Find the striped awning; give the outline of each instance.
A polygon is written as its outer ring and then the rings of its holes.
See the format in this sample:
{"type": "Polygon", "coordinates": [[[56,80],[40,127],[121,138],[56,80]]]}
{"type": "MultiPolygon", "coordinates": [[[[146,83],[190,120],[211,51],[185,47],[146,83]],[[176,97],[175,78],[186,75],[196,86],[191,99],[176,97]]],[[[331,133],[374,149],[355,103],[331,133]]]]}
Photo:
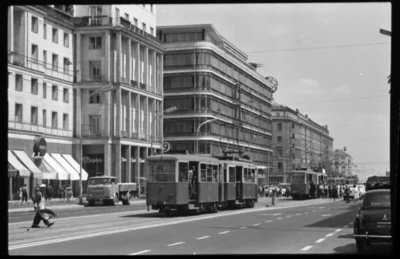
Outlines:
{"type": "Polygon", "coordinates": [[[46,180],[50,180],[57,179],[57,173],[43,158],[41,165],[40,164],[39,168],[41,171],[43,176],[42,179],[46,180]]]}
{"type": "MultiPolygon", "coordinates": [[[[63,158],[67,161],[68,161],[71,166],[79,173],[81,168],[80,167],[80,166],[71,155],[67,154],[62,154],[63,158]]],[[[82,167],[82,180],[86,181],[88,178],[88,174],[82,167]]]]}
{"type": "Polygon", "coordinates": [[[51,155],[66,171],[69,175],[70,180],[79,180],[80,178],[79,173],[63,158],[60,154],[56,153],[51,153],[51,155]]]}
{"type": "Polygon", "coordinates": [[[56,173],[57,171],[57,179],[60,180],[69,180],[69,175],[61,165],[53,158],[52,158],[47,152],[43,158],[51,168],[55,170],[56,173]]]}
{"type": "Polygon", "coordinates": [[[42,176],[42,174],[39,168],[35,165],[31,159],[24,151],[20,150],[13,150],[13,151],[15,154],[25,166],[26,167],[33,173],[34,178],[41,178],[42,176]]]}
{"type": "Polygon", "coordinates": [[[31,172],[20,162],[19,161],[13,153],[9,150],[8,151],[8,162],[19,172],[19,176],[22,177],[29,178],[31,174],[31,172]]]}
{"type": "Polygon", "coordinates": [[[18,175],[18,170],[13,167],[9,162],[8,165],[8,177],[14,177],[18,175]]]}

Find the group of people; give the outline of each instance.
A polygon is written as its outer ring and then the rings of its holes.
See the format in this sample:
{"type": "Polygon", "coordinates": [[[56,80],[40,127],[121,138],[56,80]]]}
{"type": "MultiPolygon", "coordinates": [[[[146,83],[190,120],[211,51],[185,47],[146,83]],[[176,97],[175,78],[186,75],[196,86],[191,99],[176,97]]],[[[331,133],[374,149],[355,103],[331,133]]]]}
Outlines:
{"type": "MultiPolygon", "coordinates": [[[[64,185],[60,188],[55,190],[54,189],[51,185],[45,184],[47,185],[41,184],[44,186],[42,187],[41,187],[37,184],[31,196],[33,201],[36,193],[36,189],[40,189],[40,188],[44,189],[42,194],[45,200],[46,201],[50,201],[52,197],[56,197],[60,199],[65,199],[69,197],[68,190],[68,186],[64,185]]],[[[24,184],[19,190],[18,192],[19,198],[22,203],[27,203],[28,197],[28,190],[26,184],[24,184]]]]}
{"type": "Polygon", "coordinates": [[[275,191],[277,199],[278,198],[285,197],[290,197],[291,195],[291,191],[290,186],[281,186],[272,185],[268,186],[259,186],[258,188],[259,190],[258,191],[259,197],[272,197],[275,191]]]}
{"type": "MultiPolygon", "coordinates": [[[[333,183],[326,184],[322,182],[318,185],[317,185],[312,181],[310,181],[309,186],[309,193],[310,197],[325,198],[330,198],[334,200],[343,198],[346,200],[346,204],[350,202],[350,196],[351,192],[350,185],[337,184],[333,183]]],[[[356,201],[360,199],[359,194],[358,196],[356,191],[355,194],[354,200],[356,201]]],[[[352,186],[355,188],[356,186],[357,185],[352,186]]]]}

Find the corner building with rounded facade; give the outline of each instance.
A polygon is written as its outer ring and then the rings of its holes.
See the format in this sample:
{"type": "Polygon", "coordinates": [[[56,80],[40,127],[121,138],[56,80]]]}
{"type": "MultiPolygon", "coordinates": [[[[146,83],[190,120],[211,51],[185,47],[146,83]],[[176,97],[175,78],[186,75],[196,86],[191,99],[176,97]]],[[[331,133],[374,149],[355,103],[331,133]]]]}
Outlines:
{"type": "MultiPolygon", "coordinates": [[[[221,36],[213,26],[205,25],[157,26],[157,37],[163,44],[166,50],[164,57],[164,108],[177,107],[176,111],[164,115],[164,141],[169,143],[172,150],[186,150],[190,153],[199,153],[220,156],[224,154],[231,155],[235,153],[241,155],[246,155],[258,165],[260,169],[266,169],[272,151],[269,146],[271,139],[271,100],[272,96],[270,83],[256,71],[256,66],[247,61],[247,55],[221,36]],[[200,124],[211,119],[217,119],[201,126],[198,133],[197,129],[200,124]],[[198,148],[195,147],[198,140],[198,148]]],[[[263,182],[263,174],[259,171],[260,176],[259,183],[263,182]]]]}
{"type": "Polygon", "coordinates": [[[163,55],[164,49],[155,37],[156,19],[156,11],[153,5],[76,5],[75,9],[74,20],[76,82],[74,86],[74,130],[74,156],[80,161],[81,136],[83,140],[83,166],[90,176],[105,175],[116,176],[119,182],[136,182],[144,176],[144,163],[149,153],[152,137],[154,141],[154,148],[160,149],[162,141],[162,125],[163,89],[162,85],[163,55]],[[100,91],[97,95],[94,91],[100,91]]]}

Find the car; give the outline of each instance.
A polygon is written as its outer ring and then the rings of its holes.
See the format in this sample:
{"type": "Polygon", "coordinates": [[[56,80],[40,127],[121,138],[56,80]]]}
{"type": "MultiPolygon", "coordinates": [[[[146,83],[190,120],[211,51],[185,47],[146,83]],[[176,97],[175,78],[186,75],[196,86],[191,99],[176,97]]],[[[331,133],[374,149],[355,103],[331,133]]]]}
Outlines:
{"type": "Polygon", "coordinates": [[[360,208],[354,220],[353,227],[353,236],[355,239],[358,252],[363,252],[365,247],[366,246],[370,247],[372,242],[384,242],[391,243],[392,239],[391,216],[390,189],[374,189],[366,192],[360,208]]]}
{"type": "Polygon", "coordinates": [[[358,184],[357,186],[359,194],[360,199],[362,199],[365,193],[366,193],[365,186],[362,184],[358,184]]]}

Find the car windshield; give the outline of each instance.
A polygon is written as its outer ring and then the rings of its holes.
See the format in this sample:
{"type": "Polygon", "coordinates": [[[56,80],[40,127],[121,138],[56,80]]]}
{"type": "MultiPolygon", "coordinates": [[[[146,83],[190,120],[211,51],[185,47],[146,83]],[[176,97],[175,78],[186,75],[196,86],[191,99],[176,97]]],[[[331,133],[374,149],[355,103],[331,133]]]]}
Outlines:
{"type": "Polygon", "coordinates": [[[112,179],[110,178],[91,178],[93,179],[89,179],[88,184],[89,185],[93,185],[106,184],[110,184],[112,179]]]}
{"type": "Polygon", "coordinates": [[[363,206],[365,207],[363,208],[380,207],[390,207],[390,194],[388,193],[376,193],[372,194],[369,194],[365,196],[363,206]]]}

